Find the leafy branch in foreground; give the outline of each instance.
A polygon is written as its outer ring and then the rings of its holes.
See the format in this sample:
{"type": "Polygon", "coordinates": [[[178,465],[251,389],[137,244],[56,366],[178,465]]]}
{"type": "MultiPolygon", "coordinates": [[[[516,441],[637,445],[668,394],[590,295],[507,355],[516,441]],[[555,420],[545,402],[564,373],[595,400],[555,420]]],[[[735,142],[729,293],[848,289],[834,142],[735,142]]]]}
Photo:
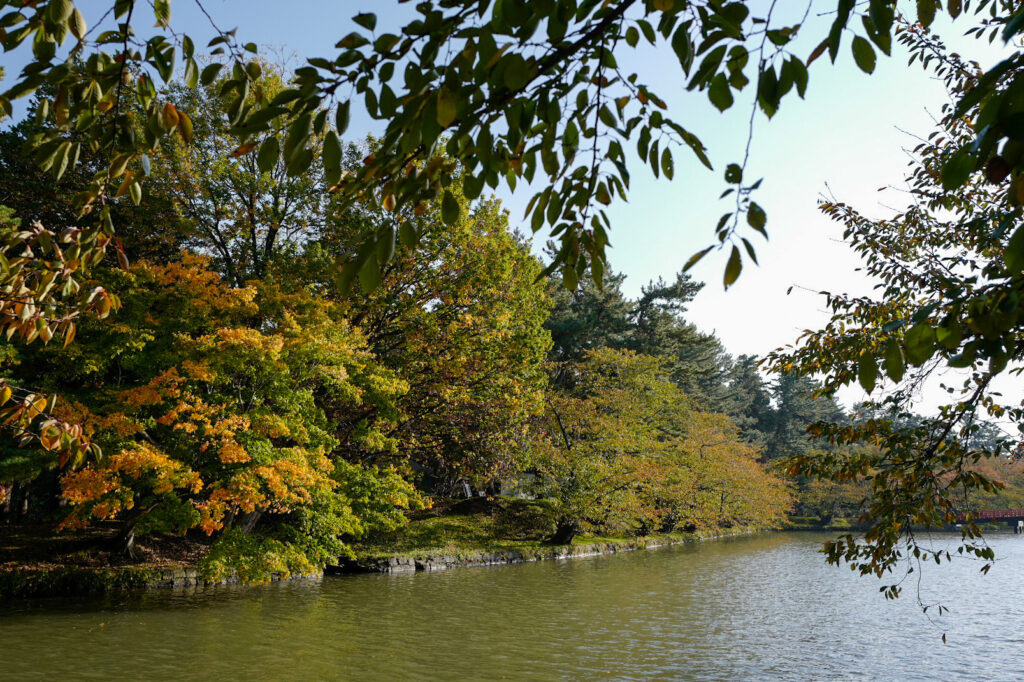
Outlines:
{"type": "MultiPolygon", "coordinates": [[[[844,237],[862,257],[866,274],[878,283],[876,296],[855,297],[825,293],[833,316],[824,329],[804,332],[796,346],[776,351],[766,361],[771,369],[823,375],[826,392],[857,381],[874,399],[865,406],[873,416],[850,425],[820,423],[811,432],[835,444],[866,443],[854,456],[836,452],[792,459],[791,473],[842,482],[869,481],[871,489],[861,521],[869,526],[861,543],[850,537],[825,545],[828,558],[880,576],[907,560],[951,558],[952,553],[935,553],[914,534],[921,528],[935,528],[963,522],[960,552],[989,562],[993,558],[971,513],[975,496],[996,491],[1002,484],[985,472],[988,460],[1020,459],[1019,439],[997,429],[995,438],[979,439],[979,434],[998,425],[1024,431],[1024,408],[1006,399],[992,387],[995,379],[1004,374],[1020,375],[1024,351],[1024,228],[1018,226],[1021,208],[1015,200],[1007,204],[1007,192],[1018,180],[997,163],[980,175],[965,174],[960,183],[949,182],[949,166],[976,135],[975,116],[985,116],[983,103],[966,112],[955,101],[944,108],[939,128],[916,146],[908,186],[912,204],[889,219],[872,219],[835,200],[822,201],[820,210],[844,226],[844,237]],[[952,400],[922,421],[911,419],[911,407],[922,385],[938,375],[952,400]],[[961,377],[959,386],[947,376],[961,377]]],[[[982,77],[978,65],[947,51],[939,39],[919,26],[903,22],[896,35],[924,65],[931,68],[953,94],[971,92],[982,77]]],[[[1024,82],[1024,69],[1006,69],[992,85],[998,98],[1024,82]]],[[[888,596],[899,594],[898,585],[891,585],[888,596]]],[[[1002,151],[1019,143],[1011,138],[1002,151]]]]}
{"type": "MultiPolygon", "coordinates": [[[[169,134],[191,139],[193,120],[164,96],[161,85],[173,79],[180,54],[182,80],[189,88],[219,82],[233,131],[241,138],[236,155],[258,154],[261,167],[283,161],[291,175],[304,174],[315,158],[311,143],[322,139],[327,183],[348,202],[369,202],[390,210],[440,200],[450,222],[458,216],[450,185],[457,179],[471,201],[487,188],[537,182],[543,187],[529,202],[526,218],[535,231],[548,224],[560,245],[549,271],[560,268],[565,284],[572,288],[589,267],[594,280],[601,281],[610,224],[604,207],[628,195],[631,152],[657,176],[675,174],[674,150],[685,147],[710,169],[708,153],[698,137],[666,111],[666,103],[646,82],[669,61],[688,90],[702,91],[720,112],[733,106],[740,91],[753,84],[756,107],[773,116],[788,93],[806,94],[809,64],[826,52],[834,62],[848,33],[855,62],[868,73],[875,69],[875,49],[890,54],[897,0],[837,0],[829,32],[806,59],[790,47],[810,15],[810,1],[788,26],[775,23],[776,1],[755,12],[750,2],[679,0],[429,0],[416,4],[416,18],[392,32],[377,28],[377,15],[363,12],[353,18],[360,29],[339,38],[335,57],[314,57],[295,71],[292,86],[271,96],[260,91],[257,47],[214,25],[217,35],[208,45],[216,61],[201,69],[193,39],[172,29],[170,0],[153,0],[156,31],[146,39],[136,34],[142,8],[135,0],[115,0],[96,24],[111,16],[116,28],[93,35],[81,10],[70,0],[42,2],[1,2],[10,11],[0,17],[4,51],[32,48],[32,59],[10,88],[0,94],[0,107],[12,112],[10,101],[49,84],[56,94],[41,101],[37,114],[56,127],[36,143],[40,161],[58,176],[75,164],[83,145],[106,152],[110,160],[80,197],[84,211],[119,194],[140,202],[151,156],[169,134]],[[343,172],[340,138],[347,129],[353,103],[388,125],[378,147],[355,172],[343,172]],[[289,122],[284,144],[266,133],[280,119],[289,122]],[[634,55],[644,60],[645,70],[634,71],[627,66],[634,55]],[[664,58],[648,59],[647,46],[664,49],[664,58]],[[66,59],[58,60],[56,51],[73,37],[66,59]]],[[[755,260],[754,245],[738,232],[742,215],[751,229],[765,235],[766,214],[749,196],[758,183],[743,185],[747,156],[724,173],[737,198],[736,208],[723,216],[715,229],[718,248],[731,247],[724,278],[727,287],[740,275],[744,251],[755,260]]],[[[363,269],[382,268],[394,253],[395,233],[385,229],[370,235],[354,253],[339,254],[339,281],[344,291],[363,269]]],[[[990,26],[1003,26],[1007,41],[1022,28],[1014,2],[979,0],[973,11],[988,10],[990,26]]],[[[912,10],[925,28],[940,10],[956,16],[972,3],[919,0],[912,10]]],[[[993,78],[982,78],[965,102],[993,101],[993,78]]],[[[987,161],[985,146],[962,165],[968,172],[987,161]]]]}
{"type": "MultiPolygon", "coordinates": [[[[83,290],[81,279],[91,266],[102,259],[108,238],[98,242],[88,242],[89,236],[74,228],[67,228],[59,235],[37,223],[25,230],[7,207],[0,206],[0,329],[8,341],[15,337],[27,345],[39,340],[46,344],[54,338],[62,339],[65,347],[75,339],[78,318],[87,314],[102,318],[121,305],[119,299],[101,287],[83,290]]],[[[21,446],[35,441],[47,451],[57,451],[61,465],[81,463],[89,453],[100,454],[99,448],[83,435],[81,427],[52,416],[56,398],[10,384],[0,378],[0,428],[13,431],[21,446]]]]}

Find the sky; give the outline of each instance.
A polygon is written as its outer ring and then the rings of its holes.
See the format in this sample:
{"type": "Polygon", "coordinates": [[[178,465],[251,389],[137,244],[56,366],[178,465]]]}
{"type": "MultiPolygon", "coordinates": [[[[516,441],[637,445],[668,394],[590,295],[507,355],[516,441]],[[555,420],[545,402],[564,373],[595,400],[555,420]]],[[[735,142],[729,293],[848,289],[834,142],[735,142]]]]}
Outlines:
{"type": "MultiPolygon", "coordinates": [[[[872,284],[858,271],[856,256],[840,240],[840,228],[817,211],[818,198],[827,193],[870,216],[882,217],[906,203],[899,189],[909,161],[906,148],[915,145],[912,135],[927,135],[946,96],[942,85],[916,65],[911,67],[895,42],[891,59],[880,55],[873,75],[862,74],[854,64],[846,38],[835,66],[824,56],[812,65],[806,101],[789,94],[771,121],[758,112],[747,179],[765,178],[754,198],[768,212],[768,242],[750,230],[761,266],[746,263],[739,281],[725,292],[721,279],[728,251],[710,253],[691,273],[707,284],[690,306],[687,317],[704,331],[716,333],[730,353],[760,355],[795,341],[802,330],[819,327],[829,318],[818,290],[867,294],[872,284]]],[[[635,160],[631,165],[633,180],[628,203],[615,202],[608,211],[612,222],[610,266],[626,275],[625,291],[637,295],[642,285],[659,277],[672,280],[691,254],[712,243],[718,217],[732,206],[717,197],[727,186],[721,176],[726,164],[743,158],[754,87],[749,86],[729,111],[720,115],[701,93],[686,93],[677,60],[666,48],[642,51],[619,64],[637,72],[667,103],[672,117],[704,140],[716,169],[710,173],[685,150],[675,150],[675,180],[657,180],[635,160]]],[[[363,0],[204,0],[203,5],[220,29],[235,28],[241,42],[256,42],[262,51],[301,63],[306,57],[336,55],[335,41],[356,28],[349,17],[361,11],[376,11],[380,30],[402,24],[412,13],[412,4],[363,0]]],[[[934,27],[952,48],[989,66],[1000,60],[1003,48],[961,36],[972,24],[963,17],[954,24],[940,18],[934,27]]],[[[194,0],[176,0],[172,4],[174,29],[190,34],[200,46],[214,34],[194,0]]],[[[817,0],[793,52],[807,55],[826,32],[833,17],[818,13],[835,7],[834,0],[817,0]]],[[[503,189],[497,193],[509,210],[513,226],[520,223],[531,189],[522,187],[514,194],[503,189]]],[[[356,111],[348,135],[353,139],[382,131],[383,125],[356,111]]],[[[801,1],[777,1],[776,19],[785,24],[798,22],[806,6],[801,1]]],[[[865,397],[857,387],[839,396],[847,405],[865,397]]],[[[7,55],[5,65],[12,76],[19,65],[7,55]]],[[[535,236],[538,253],[547,237],[542,231],[535,236]]],[[[925,404],[937,402],[938,394],[922,396],[925,404]]],[[[85,16],[90,25],[99,18],[85,16]]]]}

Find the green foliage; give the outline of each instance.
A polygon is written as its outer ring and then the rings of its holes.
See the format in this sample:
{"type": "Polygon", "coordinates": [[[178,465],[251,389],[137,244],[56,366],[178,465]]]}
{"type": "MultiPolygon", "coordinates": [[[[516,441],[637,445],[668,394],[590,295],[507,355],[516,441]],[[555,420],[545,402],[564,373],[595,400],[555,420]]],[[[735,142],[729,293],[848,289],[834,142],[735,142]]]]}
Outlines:
{"type": "MultiPolygon", "coordinates": [[[[1020,219],[1020,201],[1013,198],[1019,172],[1013,136],[998,148],[1016,114],[1011,101],[1022,80],[1018,53],[983,76],[977,64],[947,51],[939,39],[920,26],[900,22],[896,36],[921,63],[946,83],[954,101],[944,107],[937,129],[917,146],[908,180],[914,203],[891,218],[873,221],[842,202],[824,202],[820,209],[844,227],[844,237],[863,258],[867,275],[879,282],[876,296],[826,295],[833,315],[826,328],[804,334],[797,349],[776,351],[769,360],[774,369],[822,375],[828,393],[856,380],[873,395],[862,418],[846,425],[827,419],[811,428],[814,434],[836,447],[820,453],[798,453],[791,463],[792,473],[867,489],[861,521],[868,525],[862,543],[850,536],[825,546],[830,562],[847,561],[863,573],[882,574],[933,553],[916,538],[915,528],[944,527],[984,500],[996,500],[1006,476],[994,474],[1006,466],[1016,440],[985,423],[998,421],[1020,426],[1024,416],[1021,406],[1008,402],[992,389],[993,380],[1021,361],[1021,287],[1016,254],[1020,239],[1012,228],[1020,219]],[[932,417],[915,417],[911,411],[919,386],[930,377],[950,371],[942,381],[951,398],[932,417]]],[[[980,528],[970,520],[964,526],[960,551],[990,561],[992,552],[979,538],[980,528]]],[[[1010,35],[1017,31],[992,3],[986,30],[1005,24],[1010,35]]],[[[891,585],[886,596],[898,596],[899,586],[891,585]]]]}
{"type": "Polygon", "coordinates": [[[524,243],[508,229],[507,216],[495,200],[470,204],[459,191],[453,193],[459,216],[453,226],[444,222],[444,207],[430,206],[419,213],[404,211],[395,214],[353,210],[332,212],[321,241],[306,247],[303,257],[281,264],[281,278],[310,284],[318,290],[330,292],[335,270],[331,253],[356,249],[367,230],[384,224],[393,235],[414,229],[429,264],[407,252],[396,255],[373,293],[354,293],[338,302],[346,316],[365,330],[368,344],[380,362],[408,382],[409,390],[395,402],[401,416],[401,458],[414,462],[431,479],[438,492],[452,494],[464,478],[481,487],[514,471],[529,417],[540,409],[546,378],[542,366],[551,341],[543,325],[550,309],[543,282],[536,281],[541,268],[524,243]]]}
{"type": "Polygon", "coordinates": [[[535,484],[540,494],[554,500],[558,525],[552,541],[565,543],[582,531],[615,529],[621,532],[672,531],[677,525],[698,528],[737,525],[771,526],[779,522],[789,502],[782,482],[763,471],[756,461],[756,451],[740,441],[738,431],[726,416],[699,412],[669,378],[658,358],[605,349],[589,352],[582,362],[566,368],[574,377],[573,388],[549,398],[549,414],[534,445],[531,466],[537,473],[535,484]]]}
{"type": "Polygon", "coordinates": [[[467,513],[457,508],[444,509],[445,500],[440,500],[437,514],[433,511],[416,513],[408,524],[391,531],[372,533],[359,543],[359,554],[364,555],[410,555],[419,556],[434,553],[456,553],[466,550],[503,550],[536,547],[554,530],[554,522],[551,506],[548,501],[498,497],[467,513]]]}
{"type": "MultiPolygon", "coordinates": [[[[316,239],[324,224],[328,167],[341,167],[341,147],[334,136],[334,147],[319,138],[312,140],[314,158],[306,172],[300,176],[288,175],[286,156],[279,149],[287,148],[286,127],[279,121],[266,131],[258,154],[234,154],[242,138],[233,130],[226,109],[231,101],[220,94],[223,80],[193,90],[175,83],[168,96],[176,107],[194,112],[195,122],[190,143],[171,141],[154,160],[148,190],[151,196],[175,206],[176,220],[187,228],[188,246],[212,255],[214,266],[236,286],[243,286],[251,279],[265,279],[274,263],[299,244],[316,239]]],[[[279,68],[261,62],[261,75],[252,84],[264,97],[271,97],[285,88],[279,68]]]]}
{"type": "Polygon", "coordinates": [[[393,429],[393,399],[405,390],[405,383],[375,363],[359,334],[340,319],[331,305],[300,294],[285,295],[271,286],[230,287],[200,259],[189,257],[165,266],[142,263],[118,274],[126,304],[116,325],[86,324],[71,356],[46,349],[33,353],[21,351],[14,371],[45,375],[54,387],[77,398],[58,409],[104,447],[106,458],[62,475],[62,495],[71,503],[65,525],[74,527],[98,519],[118,519],[136,531],[182,531],[196,527],[219,536],[210,562],[216,572],[227,570],[229,556],[242,563],[234,567],[247,579],[286,566],[321,567],[344,550],[339,537],[357,537],[371,529],[393,527],[403,519],[395,508],[417,507],[421,498],[398,472],[340,460],[344,448],[368,449],[395,448],[387,433],[393,429]],[[230,530],[246,532],[257,527],[258,548],[278,557],[266,566],[238,554],[244,547],[230,530]]]}
{"type": "Polygon", "coordinates": [[[204,559],[201,568],[202,579],[213,582],[236,579],[246,583],[268,583],[274,577],[286,578],[295,575],[303,576],[315,573],[323,566],[312,563],[305,553],[295,547],[274,539],[244,534],[236,530],[231,530],[223,534],[204,559]]]}
{"type": "MultiPolygon", "coordinates": [[[[567,285],[579,282],[591,262],[603,262],[610,225],[604,206],[627,195],[631,177],[625,160],[633,154],[657,176],[674,177],[673,148],[684,148],[711,169],[707,151],[697,136],[667,112],[665,102],[645,82],[649,74],[625,70],[620,64],[644,42],[663,49],[688,91],[704,91],[715,110],[727,110],[747,84],[754,83],[757,105],[771,118],[790,93],[805,96],[809,64],[827,51],[834,62],[844,35],[853,33],[853,54],[861,69],[873,71],[876,51],[891,53],[895,0],[873,0],[865,5],[839,0],[829,33],[806,60],[790,49],[803,24],[782,26],[756,3],[666,0],[620,0],[616,2],[431,0],[417,4],[417,17],[393,33],[376,31],[376,15],[365,11],[353,18],[359,29],[338,39],[336,57],[314,57],[296,71],[285,90],[264,92],[260,83],[265,64],[253,55],[257,48],[220,29],[208,45],[211,56],[225,60],[199,68],[201,58],[191,37],[172,30],[169,0],[153,4],[157,23],[146,35],[138,34],[137,0],[118,0],[108,6],[118,27],[93,35],[81,10],[70,0],[46,0],[5,14],[4,52],[33,52],[29,65],[0,96],[0,112],[12,113],[11,101],[47,87],[52,90],[36,106],[37,117],[54,125],[35,140],[36,160],[58,180],[86,154],[104,150],[106,157],[80,198],[81,205],[103,204],[110,196],[129,196],[137,204],[153,157],[172,136],[190,143],[202,113],[181,108],[166,94],[180,56],[182,83],[190,89],[217,84],[225,100],[226,121],[239,140],[235,156],[263,155],[262,168],[270,168],[277,154],[290,177],[304,176],[317,158],[319,139],[331,140],[326,183],[349,204],[361,202],[391,210],[437,201],[452,208],[445,191],[457,181],[471,201],[489,187],[539,181],[545,187],[532,198],[526,216],[535,230],[548,223],[561,243],[552,270],[560,269],[567,285]],[[388,122],[378,150],[350,173],[340,172],[334,139],[346,130],[353,100],[373,118],[388,122]],[[56,59],[58,47],[71,43],[64,60],[56,59]]],[[[985,75],[961,100],[961,114],[980,103],[996,126],[980,125],[975,168],[992,158],[1016,115],[1014,89],[999,89],[997,81],[1016,66],[1017,54],[985,75]]],[[[754,259],[752,244],[737,233],[741,216],[758,232],[764,233],[766,215],[749,197],[759,183],[742,184],[742,165],[731,164],[736,205],[715,228],[719,248],[731,246],[724,284],[732,284],[742,269],[739,241],[754,259]]],[[[342,264],[348,283],[358,275],[372,289],[391,255],[369,247],[388,236],[380,230],[342,264]]],[[[991,10],[985,29],[1004,27],[1003,40],[1012,39],[1023,27],[1011,4],[982,1],[975,11],[991,10]]],[[[917,3],[917,15],[926,27],[940,7],[932,1],[917,3]]],[[[87,234],[113,234],[104,214],[87,234]]],[[[948,13],[958,16],[960,3],[950,3],[948,13]]]]}
{"type": "MultiPolygon", "coordinates": [[[[723,384],[725,368],[729,361],[719,341],[713,336],[701,332],[683,317],[687,305],[704,285],[681,272],[671,285],[660,279],[644,286],[638,300],[629,300],[620,292],[624,276],[608,270],[602,288],[585,279],[574,291],[566,290],[557,274],[550,277],[549,292],[555,304],[546,324],[553,338],[552,359],[557,362],[582,360],[588,351],[603,348],[623,349],[663,358],[672,379],[686,394],[699,400],[706,409],[723,409],[723,384]]],[[[572,377],[555,375],[555,383],[570,381],[572,377]]]]}

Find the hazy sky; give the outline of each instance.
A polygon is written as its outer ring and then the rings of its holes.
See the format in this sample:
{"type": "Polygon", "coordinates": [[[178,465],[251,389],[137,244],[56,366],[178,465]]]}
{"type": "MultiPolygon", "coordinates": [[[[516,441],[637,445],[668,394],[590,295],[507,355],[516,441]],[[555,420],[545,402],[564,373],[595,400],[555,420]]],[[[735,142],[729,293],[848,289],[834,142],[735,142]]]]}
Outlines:
{"type": "MultiPolygon", "coordinates": [[[[882,186],[900,186],[908,159],[904,148],[915,144],[909,133],[927,135],[946,95],[941,85],[916,65],[909,67],[895,42],[893,58],[880,57],[874,75],[865,75],[854,66],[847,37],[835,66],[825,56],[812,65],[806,102],[789,94],[771,122],[758,113],[752,156],[746,179],[765,178],[754,199],[768,211],[768,243],[751,231],[747,235],[757,246],[760,268],[746,262],[740,281],[725,293],[720,280],[727,252],[709,254],[692,274],[708,284],[693,303],[687,316],[704,330],[715,331],[732,353],[761,354],[793,341],[803,329],[819,325],[827,318],[821,298],[806,289],[867,293],[871,285],[856,271],[857,260],[839,240],[840,230],[816,211],[817,198],[827,191],[869,215],[882,215],[906,202],[900,191],[877,191],[882,186]]],[[[623,63],[665,99],[674,118],[705,141],[717,170],[709,173],[684,149],[676,150],[675,180],[657,180],[635,160],[631,166],[633,181],[629,204],[613,204],[610,264],[627,275],[626,289],[631,295],[652,278],[672,279],[693,252],[711,244],[717,218],[731,207],[729,200],[717,200],[725,186],[721,173],[727,163],[741,159],[754,87],[749,86],[730,111],[719,115],[702,93],[686,93],[677,60],[667,49],[646,51],[623,63]]],[[[361,0],[204,0],[205,7],[221,29],[238,28],[238,38],[299,58],[336,55],[335,42],[355,27],[349,18],[358,11],[377,11],[381,27],[399,23],[413,11],[411,5],[361,0]]],[[[972,23],[964,16],[953,25],[939,21],[936,27],[949,44],[986,65],[998,60],[1001,47],[960,37],[972,23]]],[[[200,46],[211,34],[208,22],[191,0],[172,2],[174,28],[190,33],[200,46]]],[[[832,17],[813,11],[794,52],[807,55],[826,32],[832,17]]],[[[778,1],[777,17],[784,23],[795,23],[804,12],[804,2],[778,1]]],[[[528,189],[512,195],[500,193],[516,224],[530,195],[528,189]]],[[[355,114],[349,137],[383,130],[380,124],[355,114]]],[[[835,8],[835,0],[817,0],[821,12],[835,8]]],[[[20,67],[6,56],[9,73],[20,67]]],[[[844,397],[848,403],[859,396],[853,389],[844,397]]],[[[535,240],[542,245],[547,236],[540,232],[535,240]]]]}

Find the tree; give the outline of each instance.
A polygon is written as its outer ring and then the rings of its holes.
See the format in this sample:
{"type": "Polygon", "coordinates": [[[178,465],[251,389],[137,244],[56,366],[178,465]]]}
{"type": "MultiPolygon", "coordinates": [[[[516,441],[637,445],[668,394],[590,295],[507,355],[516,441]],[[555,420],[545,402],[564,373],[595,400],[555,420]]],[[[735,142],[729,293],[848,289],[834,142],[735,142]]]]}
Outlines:
{"type": "Polygon", "coordinates": [[[395,402],[402,415],[395,434],[402,441],[402,453],[426,474],[437,492],[450,495],[466,481],[485,489],[516,470],[528,420],[541,409],[546,379],[543,365],[551,340],[543,325],[550,309],[544,283],[538,280],[541,267],[521,238],[509,231],[507,216],[497,201],[479,201],[469,207],[459,195],[459,218],[453,226],[443,223],[444,206],[429,206],[420,211],[377,212],[330,207],[322,237],[298,258],[276,270],[281,279],[306,284],[336,301],[345,316],[363,331],[376,358],[408,383],[410,389],[395,402]],[[374,230],[383,225],[397,234],[414,229],[421,245],[420,258],[404,252],[392,259],[372,293],[338,297],[333,285],[335,268],[332,253],[357,249],[368,225],[374,230]]]}
{"type": "MultiPolygon", "coordinates": [[[[703,333],[683,318],[687,305],[703,286],[684,273],[679,273],[671,286],[660,279],[642,287],[641,297],[629,301],[620,290],[625,277],[610,270],[602,287],[584,279],[574,290],[568,290],[556,274],[550,278],[549,289],[554,305],[546,326],[551,330],[553,342],[552,359],[557,362],[569,361],[578,362],[590,351],[602,348],[626,349],[639,353],[663,358],[673,380],[687,395],[700,401],[705,409],[720,410],[723,405],[722,385],[724,369],[728,359],[720,342],[712,335],[703,333]]],[[[555,376],[556,383],[571,378],[555,376]]]]}
{"type": "MultiPolygon", "coordinates": [[[[237,287],[251,280],[264,280],[283,253],[298,253],[304,244],[317,240],[326,220],[328,196],[323,185],[323,152],[319,144],[314,145],[314,159],[302,176],[291,176],[276,150],[286,143],[285,131],[279,124],[268,131],[258,154],[233,154],[241,140],[232,132],[228,108],[231,100],[219,94],[223,81],[193,89],[176,84],[170,98],[177,108],[193,112],[195,122],[189,144],[174,139],[155,160],[151,192],[174,206],[179,221],[188,227],[188,245],[212,256],[214,265],[237,287]]],[[[273,97],[284,89],[283,74],[275,65],[260,62],[260,74],[253,82],[253,88],[266,97],[273,97]]]]}
{"type": "Polygon", "coordinates": [[[120,550],[132,553],[135,532],[201,530],[218,538],[205,565],[211,576],[238,569],[246,580],[265,580],[271,571],[310,572],[346,550],[338,536],[356,537],[374,526],[392,527],[405,521],[398,510],[420,503],[418,494],[394,466],[376,467],[346,460],[346,452],[398,447],[390,436],[397,415],[393,401],[407,389],[406,383],[374,361],[361,335],[341,319],[329,304],[257,284],[233,289],[198,256],[166,265],[142,263],[108,276],[119,281],[125,304],[117,325],[85,324],[78,343],[65,353],[52,348],[19,351],[12,373],[43,376],[68,398],[58,406],[59,415],[82,426],[88,437],[102,444],[105,457],[61,473],[62,495],[70,504],[63,526],[78,527],[96,520],[118,520],[120,550]]]}
{"type": "Polygon", "coordinates": [[[818,422],[845,422],[843,411],[832,396],[823,394],[821,386],[811,378],[795,373],[781,373],[770,387],[775,407],[767,422],[768,434],[764,454],[767,460],[787,458],[808,453],[813,447],[807,430],[818,422]]]}
{"type": "Polygon", "coordinates": [[[732,362],[726,374],[727,386],[723,400],[722,411],[733,419],[741,430],[745,441],[763,448],[766,444],[769,434],[773,413],[770,392],[759,370],[759,359],[753,356],[741,355],[732,362]]]}
{"type": "MultiPolygon", "coordinates": [[[[1015,110],[1010,95],[1023,83],[1016,56],[984,76],[977,65],[947,51],[939,40],[920,26],[902,24],[896,36],[911,49],[914,58],[930,66],[954,95],[969,93],[965,100],[945,106],[939,128],[916,146],[909,177],[912,204],[888,219],[873,219],[838,201],[823,202],[822,211],[844,226],[844,237],[862,256],[866,273],[880,283],[873,297],[826,294],[833,317],[824,329],[806,332],[795,349],[777,351],[770,359],[774,368],[822,375],[827,392],[857,380],[873,397],[864,418],[848,424],[823,423],[813,426],[816,434],[834,445],[861,443],[870,446],[855,454],[835,450],[815,457],[798,455],[791,466],[794,472],[839,482],[868,481],[872,492],[863,519],[869,526],[863,543],[849,537],[827,544],[828,558],[880,575],[919,557],[947,558],[918,540],[915,528],[945,526],[971,510],[971,496],[993,494],[1002,484],[991,473],[1011,448],[1019,448],[1014,437],[978,438],[989,419],[1020,425],[1024,411],[993,390],[993,380],[1021,361],[1021,273],[1024,268],[1024,228],[1020,227],[1020,201],[1012,198],[1018,184],[1016,131],[1002,127],[1015,110]],[[952,399],[930,416],[920,417],[911,410],[917,389],[930,377],[946,370],[960,371],[961,384],[942,380],[952,399]],[[971,174],[975,163],[997,153],[994,147],[973,148],[976,140],[986,144],[1011,133],[982,175],[971,174]],[[977,116],[994,130],[979,133],[977,116]]],[[[980,531],[967,513],[961,550],[989,560],[993,551],[978,539],[980,531]]],[[[898,595],[899,585],[891,585],[888,596],[898,595]]]]}
{"type": "Polygon", "coordinates": [[[609,269],[600,288],[586,278],[572,291],[563,285],[560,275],[554,274],[550,277],[548,290],[553,302],[551,313],[544,325],[551,331],[553,345],[550,359],[556,362],[579,362],[590,351],[602,348],[627,348],[634,330],[632,317],[635,304],[626,298],[621,289],[625,276],[609,269]]]}
{"type": "MultiPolygon", "coordinates": [[[[85,151],[79,156],[78,164],[55,182],[51,174],[40,168],[33,155],[32,140],[38,136],[52,133],[52,125],[33,117],[26,118],[0,132],[0,167],[4,171],[0,184],[5,203],[10,207],[16,207],[16,214],[24,225],[31,225],[37,222],[44,226],[76,226],[82,223],[76,196],[104,166],[107,158],[100,152],[85,151]]],[[[126,227],[118,233],[116,245],[130,260],[143,259],[164,262],[174,259],[189,238],[190,230],[180,219],[167,197],[151,186],[146,201],[138,206],[127,198],[109,202],[112,222],[126,227]]],[[[54,97],[54,88],[46,86],[33,97],[33,108],[37,107],[45,96],[54,97]]]]}
{"type": "Polygon", "coordinates": [[[588,352],[583,361],[566,368],[575,376],[570,389],[552,393],[534,443],[532,464],[538,493],[553,499],[557,525],[551,541],[566,544],[579,532],[598,529],[632,532],[671,531],[680,526],[693,530],[736,525],[771,526],[780,521],[789,501],[783,483],[763,470],[756,460],[756,450],[741,442],[735,425],[725,416],[703,412],[675,386],[659,358],[605,348],[588,352]]]}

